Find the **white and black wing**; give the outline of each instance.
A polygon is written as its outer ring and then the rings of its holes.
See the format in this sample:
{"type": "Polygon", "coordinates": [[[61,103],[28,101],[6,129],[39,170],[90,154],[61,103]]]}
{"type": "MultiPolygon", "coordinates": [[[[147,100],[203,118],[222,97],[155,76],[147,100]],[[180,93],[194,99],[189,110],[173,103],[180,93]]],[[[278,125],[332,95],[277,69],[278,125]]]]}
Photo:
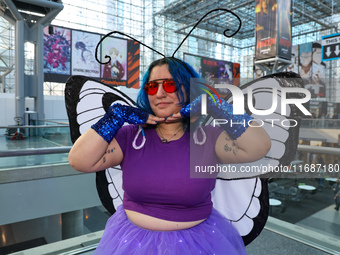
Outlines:
{"type": "MultiPolygon", "coordinates": [[[[301,111],[294,105],[286,105],[286,115],[281,115],[281,104],[278,104],[275,111],[269,115],[255,115],[250,113],[254,119],[257,119],[270,136],[272,145],[270,150],[266,156],[258,161],[245,164],[239,164],[231,165],[236,172],[219,173],[213,196],[214,206],[232,222],[243,238],[246,245],[256,238],[262,230],[267,220],[269,209],[269,201],[266,174],[264,166],[279,167],[288,165],[294,157],[297,149],[299,129],[301,118],[301,111]],[[256,169],[251,172],[243,172],[245,169],[256,169]]],[[[246,99],[248,95],[248,88],[250,87],[252,91],[252,100],[254,108],[260,110],[270,109],[272,105],[272,87],[277,88],[278,101],[280,102],[281,92],[281,87],[302,87],[302,81],[300,77],[294,73],[276,73],[253,81],[241,87],[242,91],[246,99]]],[[[296,99],[304,96],[298,94],[288,95],[296,99]]],[[[232,98],[229,98],[228,102],[232,103],[232,98]]]]}
{"type": "MultiPolygon", "coordinates": [[[[65,90],[65,102],[69,121],[71,138],[72,142],[75,142],[77,138],[87,130],[101,118],[112,104],[117,103],[133,106],[135,105],[134,101],[120,91],[112,87],[85,76],[72,76],[67,80],[65,90]]],[[[115,208],[122,203],[123,196],[122,181],[122,173],[119,168],[109,168],[96,173],[96,181],[98,194],[104,207],[112,214],[115,212],[115,208]]]]}

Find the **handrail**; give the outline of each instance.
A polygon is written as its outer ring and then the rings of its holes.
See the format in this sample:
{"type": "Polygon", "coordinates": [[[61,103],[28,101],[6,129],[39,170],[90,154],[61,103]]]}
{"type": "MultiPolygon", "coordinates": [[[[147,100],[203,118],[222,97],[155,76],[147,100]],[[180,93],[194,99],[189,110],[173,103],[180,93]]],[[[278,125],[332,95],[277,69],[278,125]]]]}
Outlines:
{"type": "Polygon", "coordinates": [[[42,148],[30,149],[14,150],[0,151],[0,157],[4,157],[21,156],[35,155],[52,154],[64,153],[68,153],[72,147],[73,146],[60,146],[62,147],[58,147],[42,148]]]}
{"type": "Polygon", "coordinates": [[[340,148],[328,147],[317,146],[305,145],[298,145],[298,150],[301,151],[311,152],[318,153],[324,153],[329,154],[340,155],[340,148]]]}
{"type": "Polygon", "coordinates": [[[48,122],[60,124],[69,125],[69,123],[67,122],[58,121],[52,120],[38,120],[41,122],[48,122]]]}
{"type": "MultiPolygon", "coordinates": [[[[62,146],[60,147],[38,148],[34,149],[12,150],[0,151],[0,157],[1,157],[24,156],[41,154],[51,154],[64,153],[68,153],[72,147],[73,146],[62,146]]],[[[301,151],[311,152],[318,153],[325,153],[329,154],[340,155],[340,148],[326,147],[318,146],[302,145],[298,145],[298,150],[301,151]]]]}

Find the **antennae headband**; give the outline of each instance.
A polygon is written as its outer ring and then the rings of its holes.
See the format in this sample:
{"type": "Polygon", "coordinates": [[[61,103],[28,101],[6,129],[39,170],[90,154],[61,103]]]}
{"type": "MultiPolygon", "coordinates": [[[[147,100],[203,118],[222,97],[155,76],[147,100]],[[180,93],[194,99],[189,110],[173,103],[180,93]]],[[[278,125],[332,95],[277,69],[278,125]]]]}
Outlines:
{"type": "Polygon", "coordinates": [[[101,39],[98,43],[96,47],[95,54],[96,61],[103,65],[109,63],[111,61],[111,57],[107,55],[105,55],[105,58],[108,58],[108,61],[104,62],[101,62],[98,57],[98,49],[100,45],[105,39],[111,35],[116,33],[127,37],[150,49],[159,54],[165,57],[165,55],[161,53],[147,45],[134,38],[133,37],[119,31],[113,31],[107,34],[103,37],[101,39]]]}
{"type": "MultiPolygon", "coordinates": [[[[229,36],[226,32],[230,30],[228,27],[223,33],[224,35],[225,36],[229,38],[232,37],[236,34],[237,34],[241,27],[242,23],[241,19],[233,12],[227,9],[222,8],[218,8],[212,10],[207,13],[199,20],[185,37],[177,48],[172,55],[172,58],[176,58],[174,56],[175,54],[179,49],[192,32],[206,16],[213,12],[220,11],[224,11],[230,13],[236,17],[239,21],[239,25],[236,31],[230,35],[229,36]]],[[[112,31],[101,38],[96,47],[95,54],[95,60],[101,64],[106,64],[110,62],[111,61],[111,57],[107,55],[104,57],[109,59],[105,62],[101,62],[98,57],[98,49],[101,43],[108,37],[113,34],[119,34],[127,37],[134,41],[135,41],[153,51],[157,53],[165,58],[166,56],[158,51],[134,38],[131,36],[119,31],[112,31]]]]}

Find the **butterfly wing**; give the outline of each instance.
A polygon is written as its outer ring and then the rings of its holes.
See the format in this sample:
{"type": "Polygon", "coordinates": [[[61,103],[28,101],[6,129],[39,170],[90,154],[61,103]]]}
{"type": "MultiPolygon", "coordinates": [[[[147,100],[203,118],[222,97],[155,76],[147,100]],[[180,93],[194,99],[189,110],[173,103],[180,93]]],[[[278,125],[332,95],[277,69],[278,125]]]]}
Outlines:
{"type": "MultiPolygon", "coordinates": [[[[65,90],[65,102],[69,121],[71,138],[72,142],[75,142],[77,138],[87,130],[101,118],[112,104],[117,103],[133,106],[135,105],[134,101],[120,91],[112,87],[85,76],[72,76],[67,80],[65,90]]],[[[122,203],[123,196],[122,181],[122,174],[119,168],[109,168],[102,171],[96,172],[96,183],[98,194],[104,207],[112,214],[115,212],[115,208],[122,203]]]]}
{"type": "MultiPolygon", "coordinates": [[[[267,220],[269,209],[269,201],[267,179],[261,178],[256,176],[266,177],[266,173],[263,166],[279,167],[288,165],[295,155],[297,149],[299,129],[301,118],[301,113],[295,105],[286,105],[286,115],[281,115],[281,106],[279,103],[274,112],[269,115],[252,115],[263,127],[269,135],[271,139],[271,148],[265,157],[255,162],[231,165],[236,172],[219,173],[215,189],[212,196],[215,207],[229,219],[242,236],[246,245],[256,238],[262,230],[267,220]],[[241,166],[256,170],[245,173],[241,171],[241,166]]],[[[294,73],[279,73],[260,78],[241,87],[242,91],[246,99],[249,95],[248,88],[252,91],[252,101],[255,109],[269,109],[272,105],[272,87],[277,89],[278,102],[280,102],[281,92],[282,87],[296,87],[301,88],[303,83],[300,77],[294,73]]],[[[299,98],[304,96],[295,94],[290,96],[299,98]]],[[[232,103],[232,98],[229,98],[228,102],[232,103]]]]}

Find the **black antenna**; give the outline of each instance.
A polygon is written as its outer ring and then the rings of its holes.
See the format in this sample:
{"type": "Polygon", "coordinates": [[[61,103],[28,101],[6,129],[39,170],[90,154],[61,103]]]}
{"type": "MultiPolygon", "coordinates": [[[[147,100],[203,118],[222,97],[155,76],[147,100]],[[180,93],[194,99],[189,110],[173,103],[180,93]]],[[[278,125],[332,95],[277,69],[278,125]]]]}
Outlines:
{"type": "MultiPolygon", "coordinates": [[[[211,10],[207,13],[201,18],[200,19],[185,37],[177,48],[172,55],[172,58],[176,58],[174,56],[175,54],[179,49],[192,32],[206,16],[213,12],[219,11],[223,11],[228,12],[235,16],[238,19],[240,23],[237,30],[233,34],[229,35],[225,33],[231,29],[228,29],[224,30],[223,35],[229,38],[234,36],[240,30],[242,23],[241,19],[233,12],[227,9],[219,8],[211,10]]],[[[111,61],[111,57],[107,55],[104,56],[109,60],[105,62],[101,62],[98,57],[98,49],[100,45],[103,41],[104,40],[111,35],[116,33],[129,38],[134,41],[135,41],[153,51],[157,53],[165,58],[166,56],[158,51],[147,45],[126,34],[119,31],[112,31],[101,38],[96,47],[95,55],[96,61],[100,63],[101,64],[106,64],[110,62],[111,61]]]]}
{"type": "Polygon", "coordinates": [[[219,8],[215,9],[214,9],[205,14],[195,25],[191,30],[186,36],[181,43],[174,52],[172,56],[174,59],[174,56],[175,54],[182,45],[187,38],[198,25],[206,16],[213,12],[220,11],[225,11],[230,13],[236,17],[239,21],[240,23],[238,29],[233,34],[229,35],[228,35],[225,33],[231,29],[227,29],[223,31],[224,36],[228,37],[229,38],[234,36],[240,30],[242,23],[241,19],[233,12],[227,9],[219,8]]]}
{"type": "Polygon", "coordinates": [[[119,31],[113,31],[107,34],[103,37],[101,39],[98,43],[96,47],[95,55],[96,61],[100,63],[101,64],[106,64],[110,62],[111,61],[111,57],[107,55],[105,55],[105,59],[106,58],[110,59],[106,62],[102,62],[99,60],[97,55],[99,46],[103,41],[105,39],[111,35],[115,33],[125,36],[135,41],[144,46],[165,57],[165,55],[152,48],[141,42],[130,36],[119,31]]]}

